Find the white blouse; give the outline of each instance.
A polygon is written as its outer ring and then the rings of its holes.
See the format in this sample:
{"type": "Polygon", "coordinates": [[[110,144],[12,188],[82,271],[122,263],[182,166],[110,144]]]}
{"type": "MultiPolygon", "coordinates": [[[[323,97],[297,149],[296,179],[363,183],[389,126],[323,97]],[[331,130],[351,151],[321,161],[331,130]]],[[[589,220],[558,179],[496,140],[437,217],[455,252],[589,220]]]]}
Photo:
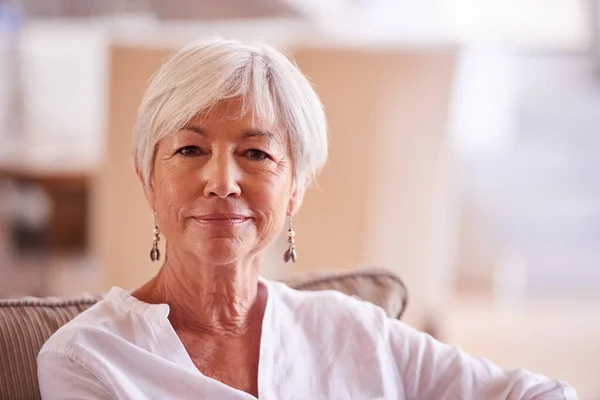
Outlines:
{"type": "MultiPolygon", "coordinates": [[[[485,360],[471,357],[459,349],[443,344],[397,320],[387,318],[383,310],[369,303],[332,291],[308,292],[294,290],[282,284],[261,279],[260,283],[267,287],[268,297],[262,328],[259,359],[258,384],[259,399],[277,400],[308,399],[354,399],[359,400],[384,399],[455,400],[459,399],[512,400],[522,399],[551,400],[577,399],[575,391],[565,383],[551,380],[524,370],[505,371],[485,360]]],[[[194,399],[247,400],[255,397],[201,374],[195,366],[168,320],[169,306],[165,304],[149,304],[139,301],[121,288],[114,287],[105,298],[61,328],[46,342],[38,356],[38,375],[43,399],[194,399]]]]}

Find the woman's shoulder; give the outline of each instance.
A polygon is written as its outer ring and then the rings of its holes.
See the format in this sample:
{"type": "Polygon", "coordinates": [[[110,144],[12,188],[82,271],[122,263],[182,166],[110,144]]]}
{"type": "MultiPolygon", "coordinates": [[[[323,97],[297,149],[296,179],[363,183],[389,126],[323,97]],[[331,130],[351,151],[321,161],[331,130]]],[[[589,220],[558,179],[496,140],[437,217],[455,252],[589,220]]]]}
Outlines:
{"type": "Polygon", "coordinates": [[[90,335],[114,335],[121,336],[131,330],[136,314],[142,314],[145,310],[141,307],[135,307],[135,303],[128,299],[129,294],[124,290],[117,287],[113,287],[104,298],[88,309],[79,314],[70,321],[61,327],[46,341],[39,354],[49,351],[68,354],[70,353],[83,342],[90,340],[90,335]]]}

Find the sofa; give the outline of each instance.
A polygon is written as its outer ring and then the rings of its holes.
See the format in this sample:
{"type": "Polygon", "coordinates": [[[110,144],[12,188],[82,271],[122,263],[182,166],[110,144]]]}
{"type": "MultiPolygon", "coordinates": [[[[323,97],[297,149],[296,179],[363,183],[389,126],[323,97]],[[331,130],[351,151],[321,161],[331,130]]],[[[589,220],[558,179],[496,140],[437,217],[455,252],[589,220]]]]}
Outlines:
{"type": "MultiPolygon", "coordinates": [[[[72,298],[35,298],[31,297],[9,300],[0,300],[0,400],[32,400],[41,398],[38,386],[36,357],[44,342],[60,327],[101,299],[102,295],[83,294],[72,298]]],[[[399,319],[407,307],[407,292],[405,286],[399,277],[388,270],[373,268],[349,271],[333,272],[318,272],[295,276],[281,281],[298,290],[336,290],[375,304],[383,308],[389,317],[399,319]]]]}

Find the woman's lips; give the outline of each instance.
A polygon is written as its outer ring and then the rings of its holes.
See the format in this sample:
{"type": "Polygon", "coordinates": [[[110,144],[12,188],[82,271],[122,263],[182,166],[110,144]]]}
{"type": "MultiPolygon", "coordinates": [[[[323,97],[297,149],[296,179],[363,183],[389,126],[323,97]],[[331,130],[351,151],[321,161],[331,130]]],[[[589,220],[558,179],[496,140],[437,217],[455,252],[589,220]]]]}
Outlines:
{"type": "Polygon", "coordinates": [[[252,218],[246,215],[236,214],[208,214],[199,216],[193,218],[202,224],[209,225],[236,225],[241,224],[251,219],[252,218]]]}

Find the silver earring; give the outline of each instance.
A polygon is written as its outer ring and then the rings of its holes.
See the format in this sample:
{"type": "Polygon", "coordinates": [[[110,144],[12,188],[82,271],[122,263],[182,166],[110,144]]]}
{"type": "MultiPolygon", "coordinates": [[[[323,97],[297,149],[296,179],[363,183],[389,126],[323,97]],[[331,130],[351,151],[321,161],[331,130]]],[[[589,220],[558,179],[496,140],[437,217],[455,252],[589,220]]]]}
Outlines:
{"type": "Polygon", "coordinates": [[[155,215],[155,222],[153,232],[153,244],[152,248],[150,252],[150,259],[154,262],[159,261],[160,259],[160,252],[158,247],[158,243],[160,240],[160,233],[156,220],[156,212],[155,215]]]}
{"type": "Polygon", "coordinates": [[[284,254],[284,261],[287,262],[291,259],[295,264],[297,257],[297,255],[295,247],[295,232],[292,227],[292,219],[291,214],[289,218],[288,238],[288,243],[289,247],[288,248],[284,254]]]}

